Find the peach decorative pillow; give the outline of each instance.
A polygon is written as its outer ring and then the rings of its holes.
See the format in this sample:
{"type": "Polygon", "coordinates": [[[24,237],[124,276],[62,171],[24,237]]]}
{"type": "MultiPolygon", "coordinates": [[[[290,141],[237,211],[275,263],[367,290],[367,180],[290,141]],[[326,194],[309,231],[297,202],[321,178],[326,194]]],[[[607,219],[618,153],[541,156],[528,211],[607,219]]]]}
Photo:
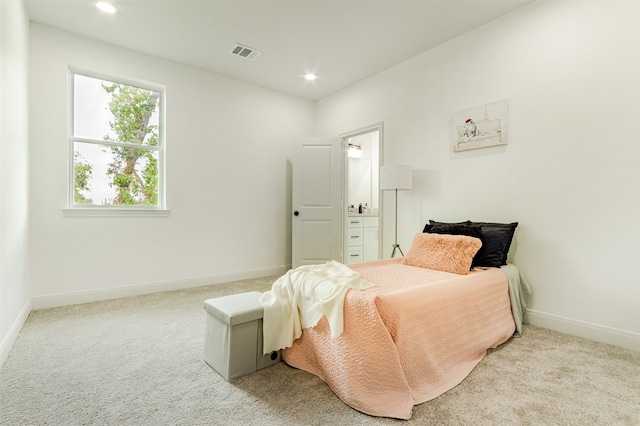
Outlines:
{"type": "Polygon", "coordinates": [[[464,275],[469,273],[473,258],[483,244],[478,238],[461,235],[419,233],[415,236],[412,244],[407,254],[402,261],[402,264],[464,275]]]}

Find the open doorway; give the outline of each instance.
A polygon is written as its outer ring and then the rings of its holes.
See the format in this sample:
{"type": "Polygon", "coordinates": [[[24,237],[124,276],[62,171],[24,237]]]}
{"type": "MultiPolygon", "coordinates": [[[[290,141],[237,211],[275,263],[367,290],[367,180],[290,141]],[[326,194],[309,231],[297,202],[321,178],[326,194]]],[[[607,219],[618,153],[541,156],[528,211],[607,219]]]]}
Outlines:
{"type": "Polygon", "coordinates": [[[343,259],[344,263],[358,263],[380,259],[380,237],[381,233],[379,175],[379,169],[381,164],[382,144],[382,123],[371,126],[342,135],[346,151],[345,161],[344,200],[346,207],[345,215],[343,259]]]}

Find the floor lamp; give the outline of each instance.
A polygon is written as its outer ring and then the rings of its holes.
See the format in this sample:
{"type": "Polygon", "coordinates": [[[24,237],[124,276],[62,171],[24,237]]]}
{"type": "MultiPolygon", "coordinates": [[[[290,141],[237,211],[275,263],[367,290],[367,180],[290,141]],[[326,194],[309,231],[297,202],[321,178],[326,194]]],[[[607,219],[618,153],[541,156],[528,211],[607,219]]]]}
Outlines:
{"type": "Polygon", "coordinates": [[[397,249],[404,256],[397,239],[398,217],[398,207],[397,192],[400,190],[412,190],[412,170],[411,166],[401,165],[384,165],[380,167],[380,190],[395,190],[395,238],[391,255],[391,259],[394,257],[397,249]]]}

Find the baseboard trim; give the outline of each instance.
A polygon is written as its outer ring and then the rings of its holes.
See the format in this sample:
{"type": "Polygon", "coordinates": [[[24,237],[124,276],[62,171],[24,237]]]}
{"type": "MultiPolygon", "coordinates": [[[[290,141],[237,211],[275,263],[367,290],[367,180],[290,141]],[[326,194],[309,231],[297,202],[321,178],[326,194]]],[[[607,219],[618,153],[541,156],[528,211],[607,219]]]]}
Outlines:
{"type": "Polygon", "coordinates": [[[8,357],[11,350],[28,316],[31,311],[31,302],[29,299],[24,305],[22,309],[12,325],[9,331],[3,340],[0,345],[0,369],[4,364],[4,363],[8,357]]]}
{"type": "Polygon", "coordinates": [[[257,269],[181,279],[146,283],[108,288],[62,293],[33,297],[31,301],[31,307],[35,310],[78,304],[94,302],[104,300],[148,294],[166,291],[170,291],[202,286],[276,275],[282,275],[290,269],[290,264],[274,267],[257,269]]]}
{"type": "Polygon", "coordinates": [[[640,352],[640,334],[618,329],[595,324],[546,313],[534,310],[528,309],[526,313],[529,324],[580,337],[633,350],[640,352]]]}

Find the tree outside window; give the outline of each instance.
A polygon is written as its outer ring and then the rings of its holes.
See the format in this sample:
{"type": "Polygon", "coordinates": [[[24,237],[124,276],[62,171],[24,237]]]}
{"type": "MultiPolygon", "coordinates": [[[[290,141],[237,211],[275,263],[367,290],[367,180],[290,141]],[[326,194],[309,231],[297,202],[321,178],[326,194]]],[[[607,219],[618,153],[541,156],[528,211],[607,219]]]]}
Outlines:
{"type": "Polygon", "coordinates": [[[72,187],[73,191],[72,206],[94,206],[125,207],[138,206],[154,208],[162,207],[162,171],[161,162],[163,153],[161,115],[163,98],[161,90],[72,72],[73,90],[73,127],[72,131],[73,159],[72,187]]]}

